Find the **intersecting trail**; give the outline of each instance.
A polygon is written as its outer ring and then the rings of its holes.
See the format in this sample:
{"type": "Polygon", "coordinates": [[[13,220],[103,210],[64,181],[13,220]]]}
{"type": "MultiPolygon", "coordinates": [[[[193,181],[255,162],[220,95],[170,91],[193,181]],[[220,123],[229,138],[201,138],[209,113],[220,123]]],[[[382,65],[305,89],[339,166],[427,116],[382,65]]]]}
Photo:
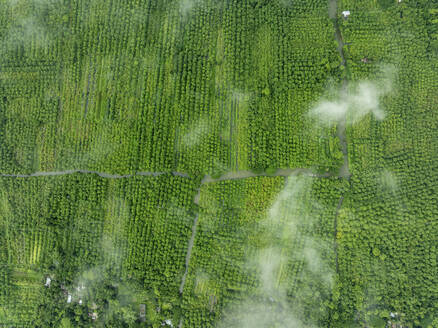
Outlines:
{"type": "MultiPolygon", "coordinates": [[[[314,173],[311,169],[303,168],[299,168],[295,169],[279,169],[275,172],[271,174],[263,173],[255,173],[251,171],[244,170],[240,171],[233,171],[227,172],[218,178],[214,178],[209,175],[204,175],[194,197],[194,204],[199,205],[200,191],[203,184],[221,181],[243,179],[254,177],[259,177],[263,176],[270,177],[286,177],[296,175],[303,175],[320,178],[325,178],[336,177],[336,175],[329,173],[320,174],[314,173]]],[[[122,175],[118,174],[113,174],[91,170],[83,170],[79,169],[75,170],[67,170],[51,171],[45,172],[41,171],[28,174],[14,174],[0,173],[0,176],[5,177],[26,178],[56,176],[79,174],[94,174],[103,178],[114,179],[124,179],[136,176],[151,176],[155,177],[163,175],[170,174],[186,178],[192,178],[189,174],[177,171],[167,172],[148,172],[142,171],[131,174],[126,174],[122,175]]],[[[193,246],[196,234],[198,218],[198,212],[195,216],[192,228],[192,234],[188,246],[185,263],[185,272],[183,276],[179,290],[181,294],[183,291],[187,275],[193,246]]]]}
{"type": "MultiPolygon", "coordinates": [[[[274,173],[270,174],[266,173],[256,173],[249,171],[233,171],[227,172],[218,178],[214,178],[209,175],[204,175],[195,193],[193,202],[197,207],[199,203],[201,188],[203,184],[221,181],[243,179],[247,178],[264,176],[269,177],[285,177],[301,175],[318,178],[344,178],[349,181],[351,175],[349,165],[348,150],[346,130],[346,118],[337,125],[337,135],[339,139],[343,156],[343,164],[338,174],[329,173],[319,174],[308,168],[286,169],[279,169],[274,173]]],[[[186,178],[195,178],[187,173],[177,171],[167,172],[138,172],[122,175],[90,170],[78,170],[64,170],[48,172],[36,172],[28,174],[12,174],[0,173],[0,177],[11,177],[22,178],[41,177],[79,174],[94,174],[103,178],[114,179],[121,179],[130,178],[136,176],[150,176],[154,177],[169,174],[186,178]]],[[[333,23],[335,34],[335,38],[338,44],[337,49],[342,60],[341,64],[347,72],[347,65],[343,51],[344,44],[337,20],[337,0],[329,0],[329,16],[333,23]]],[[[183,292],[187,276],[193,247],[197,229],[199,214],[196,212],[192,227],[192,234],[188,244],[185,262],[185,271],[179,289],[181,295],[183,292]]],[[[334,220],[334,248],[336,263],[336,272],[338,272],[337,235],[337,218],[344,199],[344,194],[342,194],[338,203],[334,220]]],[[[347,78],[344,76],[343,85],[343,92],[347,93],[347,78]]],[[[183,321],[179,321],[179,327],[182,327],[183,321]]]]}
{"type": "MultiPolygon", "coordinates": [[[[184,289],[186,279],[188,272],[190,261],[192,251],[195,239],[197,229],[199,214],[198,210],[195,215],[194,221],[192,227],[192,234],[188,245],[185,262],[185,271],[183,276],[182,279],[179,290],[179,293],[182,294],[184,289]]],[[[202,184],[197,187],[198,188],[194,197],[194,203],[198,206],[199,204],[200,192],[202,184]]]]}
{"type": "MultiPolygon", "coordinates": [[[[204,175],[194,196],[193,202],[197,207],[199,204],[200,194],[202,185],[222,181],[244,179],[252,177],[285,177],[301,175],[318,178],[342,178],[349,177],[348,162],[348,157],[346,151],[347,147],[345,137],[345,126],[341,129],[338,128],[338,135],[340,139],[344,156],[344,164],[340,171],[339,175],[329,173],[319,174],[308,168],[284,169],[277,169],[275,173],[269,174],[264,172],[260,173],[256,173],[246,170],[225,172],[222,176],[215,178],[209,175],[204,175]]],[[[28,174],[14,174],[0,173],[1,177],[29,178],[36,177],[58,176],[78,174],[94,174],[103,178],[114,179],[122,179],[131,178],[135,176],[150,176],[155,177],[168,174],[185,178],[194,178],[186,173],[176,171],[168,172],[148,172],[142,171],[123,175],[117,174],[113,174],[91,170],[72,169],[66,170],[43,172],[41,171],[28,174]]],[[[183,275],[179,289],[179,293],[182,294],[184,289],[185,284],[188,273],[191,256],[197,230],[199,215],[197,211],[192,226],[192,234],[189,241],[185,261],[185,271],[183,275]]],[[[342,204],[343,196],[342,196],[338,205],[336,213],[336,217],[342,204]]],[[[335,241],[336,267],[338,265],[336,249],[337,247],[335,241]]],[[[335,239],[336,237],[336,218],[335,219],[335,239]]],[[[179,323],[179,327],[182,327],[182,319],[179,323]]]]}

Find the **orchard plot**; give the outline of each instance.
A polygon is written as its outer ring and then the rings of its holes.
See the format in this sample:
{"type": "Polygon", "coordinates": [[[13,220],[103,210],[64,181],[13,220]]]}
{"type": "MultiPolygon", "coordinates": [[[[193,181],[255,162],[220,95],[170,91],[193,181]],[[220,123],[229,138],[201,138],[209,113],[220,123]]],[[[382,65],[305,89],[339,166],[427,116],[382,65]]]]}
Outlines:
{"type": "Polygon", "coordinates": [[[334,224],[338,202],[346,184],[337,179],[316,179],[300,176],[286,179],[262,177],[206,184],[201,188],[200,213],[196,237],[186,285],[183,294],[184,325],[190,327],[235,327],[251,323],[255,327],[265,327],[277,323],[283,325],[290,321],[320,323],[327,322],[330,311],[328,305],[331,299],[331,290],[335,280],[334,224]],[[316,311],[315,304],[322,302],[318,306],[316,311]]]}
{"type": "Polygon", "coordinates": [[[187,178],[164,175],[157,177],[140,177],[117,179],[102,178],[92,174],[75,174],[58,177],[2,178],[0,191],[1,261],[0,265],[2,269],[0,303],[1,322],[13,325],[36,326],[57,326],[62,318],[91,323],[87,309],[104,317],[104,321],[117,325],[118,320],[133,322],[137,321],[139,304],[147,304],[150,324],[170,318],[176,322],[179,318],[179,305],[178,288],[185,270],[185,261],[188,243],[194,218],[193,204],[196,182],[187,178]],[[48,276],[52,280],[48,287],[44,285],[48,276]],[[114,313],[124,310],[121,318],[114,313]]]}

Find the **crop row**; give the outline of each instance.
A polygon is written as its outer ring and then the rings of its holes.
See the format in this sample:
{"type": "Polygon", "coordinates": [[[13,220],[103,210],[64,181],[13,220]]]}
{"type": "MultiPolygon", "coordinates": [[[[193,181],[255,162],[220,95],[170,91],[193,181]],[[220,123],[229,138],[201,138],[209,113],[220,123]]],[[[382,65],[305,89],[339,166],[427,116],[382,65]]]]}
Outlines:
{"type": "Polygon", "coordinates": [[[435,217],[437,212],[435,191],[437,182],[436,171],[437,147],[436,136],[437,122],[438,58],[433,49],[433,10],[438,5],[433,1],[365,1],[359,2],[343,0],[338,10],[351,10],[350,18],[340,20],[342,34],[347,45],[344,49],[347,61],[350,81],[354,83],[366,80],[383,89],[385,78],[391,90],[380,99],[380,106],[387,116],[380,122],[370,115],[347,129],[348,146],[352,175],[350,192],[346,198],[339,214],[338,227],[340,297],[338,305],[339,318],[335,325],[369,325],[375,327],[384,327],[388,321],[413,327],[435,327],[437,314],[435,303],[437,294],[433,287],[435,283],[436,259],[435,217]],[[391,318],[390,313],[397,314],[391,318]]]}
{"type": "Polygon", "coordinates": [[[165,175],[158,177],[136,177],[118,180],[110,180],[91,175],[76,174],[62,177],[42,177],[23,179],[1,178],[1,206],[0,210],[1,242],[1,268],[0,311],[2,324],[15,320],[12,324],[36,327],[57,326],[63,318],[81,325],[89,325],[92,321],[86,309],[90,309],[109,320],[115,320],[114,326],[125,319],[134,322],[139,319],[139,303],[147,304],[148,309],[155,317],[149,315],[149,324],[160,322],[167,318],[177,319],[179,305],[178,290],[185,268],[185,259],[193,221],[193,199],[196,182],[190,179],[165,175]],[[125,312],[124,319],[113,316],[111,311],[121,311],[123,307],[125,312]],[[52,278],[51,286],[44,286],[46,277],[52,278]],[[123,304],[112,309],[109,304],[116,301],[123,304]],[[69,294],[72,300],[67,302],[69,294]],[[26,297],[23,293],[32,294],[26,297]]]}
{"type": "Polygon", "coordinates": [[[203,185],[201,189],[200,213],[189,273],[183,295],[184,325],[190,327],[238,327],[257,318],[267,326],[284,323],[284,312],[296,316],[304,323],[327,323],[330,311],[327,307],[331,299],[331,288],[326,285],[329,276],[334,275],[335,265],[333,234],[336,207],[346,184],[339,179],[315,179],[302,177],[278,178],[259,177],[235,181],[225,181],[203,185]]]}
{"type": "Polygon", "coordinates": [[[183,1],[90,1],[77,0],[68,2],[7,2],[1,4],[1,33],[5,44],[0,63],[1,172],[25,172],[70,169],[86,169],[116,173],[139,171],[182,171],[194,174],[222,172],[231,169],[261,169],[271,167],[298,167],[315,166],[332,169],[340,165],[339,149],[330,147],[336,137],[331,129],[312,129],[307,123],[307,111],[321,95],[328,80],[332,77],[338,84],[341,73],[339,58],[333,36],[333,27],[326,14],[326,4],[322,1],[289,3],[279,0],[271,4],[248,1],[201,1],[185,6],[183,1]]]}

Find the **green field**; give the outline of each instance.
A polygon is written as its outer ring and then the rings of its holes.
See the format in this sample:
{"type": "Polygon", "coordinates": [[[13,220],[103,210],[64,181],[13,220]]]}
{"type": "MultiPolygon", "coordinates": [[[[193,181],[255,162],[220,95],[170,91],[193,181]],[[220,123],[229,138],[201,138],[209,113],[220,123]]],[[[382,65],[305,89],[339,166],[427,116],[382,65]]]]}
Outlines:
{"type": "Polygon", "coordinates": [[[339,159],[332,131],[308,131],[303,118],[312,102],[322,93],[329,77],[336,84],[340,75],[340,60],[333,37],[333,27],[327,15],[324,0],[316,1],[310,8],[303,2],[289,8],[280,3],[259,5],[254,1],[102,1],[1,1],[0,33],[3,51],[1,58],[0,86],[3,97],[1,148],[2,153],[0,167],[5,172],[28,172],[77,168],[122,173],[137,171],[164,171],[177,170],[194,174],[223,172],[234,169],[320,166],[332,168],[337,166],[339,159]]]}
{"type": "Polygon", "coordinates": [[[438,0],[0,0],[0,327],[182,327],[255,328],[390,327],[429,328],[438,327],[438,0]]]}
{"type": "Polygon", "coordinates": [[[222,320],[221,327],[244,327],[246,321],[261,320],[263,326],[270,327],[273,323],[281,324],[295,315],[304,325],[314,321],[324,325],[329,323],[328,312],[331,296],[330,286],[335,274],[335,258],[333,244],[333,227],[338,200],[345,187],[344,181],[337,179],[314,179],[306,177],[275,178],[266,177],[207,184],[201,188],[199,228],[189,271],[188,282],[183,294],[183,312],[189,327],[209,327],[222,320]],[[290,314],[285,315],[282,308],[291,305],[290,314]],[[309,281],[313,281],[314,285],[309,287],[309,281]],[[264,310],[265,302],[270,308],[264,310]],[[305,297],[314,294],[314,298],[305,297]]]}
{"type": "Polygon", "coordinates": [[[161,305],[168,304],[170,314],[163,309],[161,315],[175,315],[178,293],[178,287],[184,272],[184,263],[193,220],[193,197],[196,185],[193,180],[169,176],[111,180],[79,174],[70,176],[22,179],[4,177],[1,182],[2,190],[2,231],[1,242],[4,251],[1,257],[5,280],[2,289],[5,293],[0,306],[6,314],[6,323],[13,325],[25,323],[44,327],[55,326],[61,317],[71,315],[75,320],[88,322],[88,312],[78,304],[80,297],[90,307],[94,301],[107,320],[118,322],[112,317],[111,302],[120,302],[126,307],[127,317],[134,315],[134,322],[137,317],[139,304],[146,303],[161,305]],[[28,302],[39,311],[30,311],[27,307],[16,306],[27,302],[19,301],[23,294],[35,290],[36,304],[28,302]],[[15,270],[41,272],[28,288],[26,275],[16,276],[15,270]],[[54,281],[49,288],[43,287],[45,281],[43,273],[54,281]],[[130,301],[122,300],[125,289],[129,291],[130,301]],[[73,304],[67,304],[68,292],[73,296],[73,304]],[[86,286],[84,291],[76,291],[77,286],[86,286]]]}

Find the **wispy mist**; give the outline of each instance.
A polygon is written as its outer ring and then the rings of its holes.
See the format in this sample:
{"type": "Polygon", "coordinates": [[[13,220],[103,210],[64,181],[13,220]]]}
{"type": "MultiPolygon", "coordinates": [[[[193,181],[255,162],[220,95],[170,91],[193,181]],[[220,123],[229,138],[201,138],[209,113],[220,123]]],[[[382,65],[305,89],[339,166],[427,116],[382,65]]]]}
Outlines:
{"type": "Polygon", "coordinates": [[[180,0],[179,2],[180,12],[183,17],[184,17],[190,13],[195,7],[197,5],[202,1],[200,0],[180,0]]]}
{"type": "Polygon", "coordinates": [[[378,120],[383,120],[386,114],[382,106],[382,97],[389,94],[393,89],[393,82],[395,75],[394,69],[387,67],[382,69],[383,75],[382,79],[371,81],[360,81],[349,85],[346,89],[330,90],[331,97],[324,98],[309,111],[309,116],[323,125],[330,126],[334,125],[345,120],[347,124],[353,124],[359,121],[366,115],[371,114],[378,120]]]}
{"type": "Polygon", "coordinates": [[[182,142],[187,146],[190,148],[193,147],[197,145],[204,139],[208,136],[211,130],[211,128],[208,120],[206,119],[202,119],[195,124],[194,124],[189,128],[187,133],[182,136],[182,142]]]}
{"type": "Polygon", "coordinates": [[[382,187],[383,191],[386,192],[388,191],[394,194],[398,188],[398,182],[396,177],[394,173],[393,173],[387,169],[385,169],[380,172],[379,180],[381,181],[378,181],[382,187]]]}
{"type": "Polygon", "coordinates": [[[0,37],[0,54],[4,55],[5,52],[13,50],[18,46],[22,45],[26,47],[31,47],[35,49],[43,48],[49,46],[52,40],[52,37],[45,23],[43,13],[52,3],[56,3],[56,1],[40,0],[25,1],[13,0],[8,0],[0,4],[0,10],[10,11],[9,23],[0,37]]]}

